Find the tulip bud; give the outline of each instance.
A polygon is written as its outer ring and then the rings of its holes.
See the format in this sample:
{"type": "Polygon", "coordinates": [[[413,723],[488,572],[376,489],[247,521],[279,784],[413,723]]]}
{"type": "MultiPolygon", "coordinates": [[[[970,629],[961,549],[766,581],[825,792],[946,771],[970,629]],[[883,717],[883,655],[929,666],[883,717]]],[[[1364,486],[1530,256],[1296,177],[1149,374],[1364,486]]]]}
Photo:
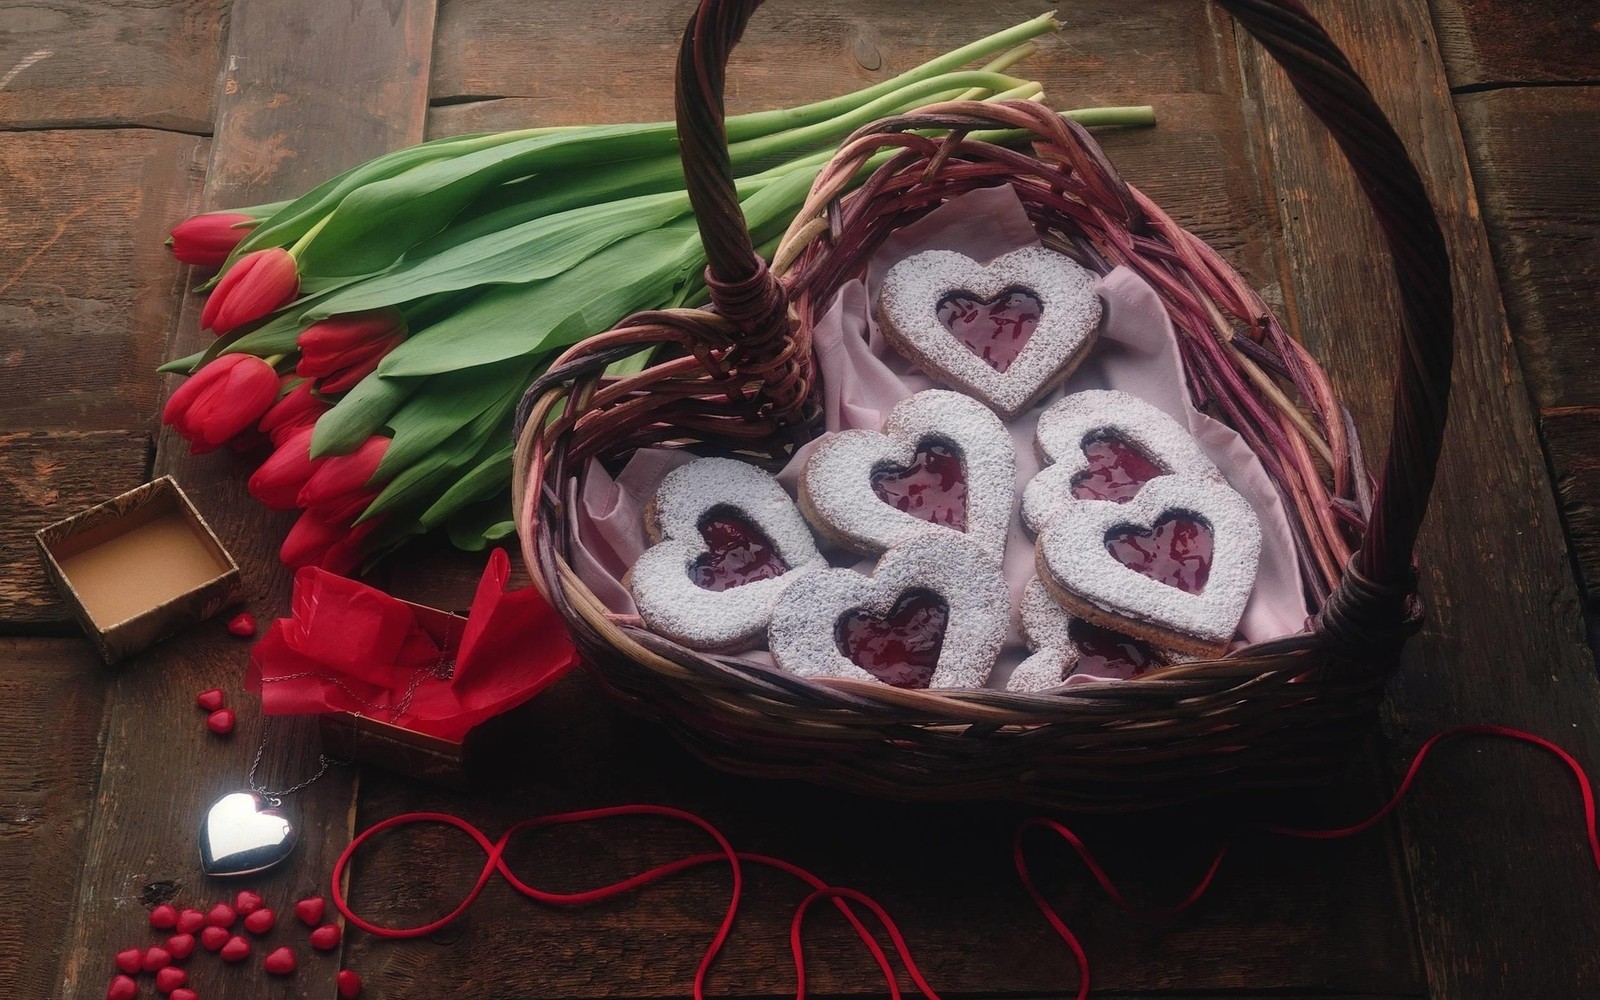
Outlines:
{"type": "Polygon", "coordinates": [[[317,418],[331,408],[330,404],[314,395],[311,381],[302,381],[279,399],[261,420],[257,428],[269,436],[275,445],[281,445],[284,440],[302,428],[312,426],[317,418]]]}
{"type": "Polygon", "coordinates": [[[348,574],[360,564],[364,540],[379,526],[377,519],[353,527],[346,521],[326,519],[314,512],[306,511],[292,526],[280,549],[280,563],[293,570],[313,564],[336,574],[348,574]]]}
{"type": "Polygon", "coordinates": [[[237,261],[222,277],[206,302],[202,312],[201,325],[220,335],[264,317],[294,299],[299,289],[296,259],[282,248],[268,248],[248,254],[237,261]]]}
{"type": "Polygon", "coordinates": [[[173,255],[183,263],[212,268],[219,268],[238,244],[246,237],[258,221],[254,218],[244,214],[216,212],[198,215],[185,220],[173,228],[168,242],[173,255]]]}
{"type": "Polygon", "coordinates": [[[404,339],[406,331],[403,315],[392,306],[380,309],[337,315],[314,323],[301,333],[297,341],[302,355],[295,372],[303,377],[322,379],[320,391],[331,394],[347,390],[373,371],[385,355],[404,339]]]}
{"type": "Polygon", "coordinates": [[[349,454],[325,458],[297,495],[297,505],[330,520],[354,521],[378,493],[369,486],[390,444],[390,438],[374,435],[349,454]]]}
{"type": "Polygon", "coordinates": [[[271,366],[261,359],[247,354],[228,354],[217,358],[197,371],[170,396],[163,412],[163,421],[191,442],[191,454],[201,454],[213,450],[247,429],[261,418],[277,397],[279,379],[271,366]]]}
{"type": "Polygon", "coordinates": [[[248,484],[249,493],[271,509],[286,510],[296,508],[299,493],[322,463],[309,457],[314,427],[307,425],[296,430],[281,441],[273,453],[250,478],[248,484]]]}

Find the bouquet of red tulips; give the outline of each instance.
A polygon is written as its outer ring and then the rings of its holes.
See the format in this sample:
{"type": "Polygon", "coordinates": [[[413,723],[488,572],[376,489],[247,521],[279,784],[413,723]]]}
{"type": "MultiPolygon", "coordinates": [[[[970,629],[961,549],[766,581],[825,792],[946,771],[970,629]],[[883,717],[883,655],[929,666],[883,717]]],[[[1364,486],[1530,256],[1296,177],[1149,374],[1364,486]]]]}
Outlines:
{"type": "MultiPolygon", "coordinates": [[[[542,128],[435,140],[383,156],[341,174],[293,201],[197,216],[174,227],[169,243],[178,260],[221,271],[207,283],[201,325],[218,335],[206,350],[161,369],[190,376],[169,398],[163,417],[200,453],[226,445],[240,452],[271,448],[248,487],[268,507],[303,511],[279,552],[284,563],[348,573],[418,534],[443,527],[457,546],[474,550],[513,531],[509,503],[512,413],[523,390],[563,348],[636,312],[703,302],[703,254],[683,182],[671,123],[542,128]]],[[[838,139],[872,120],[948,99],[1041,99],[1041,86],[1004,73],[1031,50],[1029,39],[1059,27],[1047,14],[956,50],[883,83],[830,101],[726,119],[743,210],[757,238],[775,240],[787,227],[838,139]],[[959,67],[994,56],[978,71],[959,67]]],[[[1150,108],[1108,108],[1068,113],[1089,125],[1149,124],[1150,108]]],[[[641,355],[616,367],[635,371],[649,360],[641,355]]]]}

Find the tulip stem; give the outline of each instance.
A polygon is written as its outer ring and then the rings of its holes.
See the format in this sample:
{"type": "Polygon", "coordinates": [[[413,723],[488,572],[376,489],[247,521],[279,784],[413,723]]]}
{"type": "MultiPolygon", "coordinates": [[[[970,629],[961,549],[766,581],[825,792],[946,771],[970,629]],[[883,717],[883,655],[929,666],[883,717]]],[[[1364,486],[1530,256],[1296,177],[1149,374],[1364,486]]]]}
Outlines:
{"type": "Polygon", "coordinates": [[[332,217],[332,213],[325,215],[316,223],[288,249],[289,255],[298,261],[299,255],[315,238],[328,223],[332,217]]]}

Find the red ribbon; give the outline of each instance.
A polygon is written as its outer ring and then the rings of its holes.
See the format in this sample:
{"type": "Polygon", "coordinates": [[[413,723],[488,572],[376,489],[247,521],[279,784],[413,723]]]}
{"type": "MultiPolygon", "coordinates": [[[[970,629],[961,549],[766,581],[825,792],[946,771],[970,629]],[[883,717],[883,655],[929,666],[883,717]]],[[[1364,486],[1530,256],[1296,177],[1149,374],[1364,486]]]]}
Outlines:
{"type": "MultiPolygon", "coordinates": [[[[864,907],[881,925],[916,988],[930,1000],[940,1000],[919,969],[899,928],[878,903],[857,890],[829,885],[806,870],[774,857],[737,851],[711,823],[685,810],[653,805],[626,805],[533,818],[517,823],[493,842],[478,828],[453,814],[430,812],[407,813],[382,821],[359,834],[340,855],[332,874],[332,899],[350,924],[380,937],[403,939],[428,935],[455,921],[472,906],[496,870],[520,893],[546,904],[578,907],[614,897],[691,868],[725,862],[733,873],[730,904],[696,971],[693,996],[703,1000],[708,972],[733,929],[743,888],[742,864],[758,864],[781,870],[809,884],[813,891],[798,905],[791,923],[790,946],[796,973],[798,998],[806,997],[803,928],[805,916],[814,903],[828,899],[847,918],[883,973],[893,1000],[900,1000],[901,992],[886,954],[851,905],[864,907]],[[413,927],[385,927],[366,920],[352,911],[342,889],[344,873],[355,852],[373,837],[388,830],[419,823],[441,823],[462,830],[484,850],[487,860],[473,888],[453,910],[433,922],[413,927]],[[553,893],[531,886],[512,873],[503,856],[511,839],[524,830],[624,816],[666,817],[694,825],[711,837],[719,849],[668,862],[617,882],[577,893],[553,893]]],[[[1023,837],[1037,827],[1053,832],[1073,847],[1098,885],[1119,908],[1137,916],[1170,916],[1192,907],[1210,888],[1234,839],[1226,839],[1193,889],[1178,905],[1162,910],[1139,909],[1129,902],[1080,838],[1061,822],[1041,817],[1025,821],[1013,841],[1013,860],[1023,885],[1037,907],[1073,953],[1079,968],[1078,999],[1087,1000],[1090,986],[1089,959],[1080,941],[1034,884],[1024,856],[1023,837]]],[[[1555,743],[1523,731],[1496,725],[1467,725],[1446,730],[1430,738],[1419,750],[1391,800],[1365,820],[1351,826],[1324,830],[1262,825],[1243,830],[1311,840],[1332,840],[1361,834],[1384,820],[1409,793],[1425,759],[1440,744],[1469,736],[1502,737],[1529,743],[1557,756],[1575,776],[1581,792],[1591,853],[1600,871],[1600,835],[1597,831],[1596,800],[1589,778],[1576,758],[1555,743]]]]}

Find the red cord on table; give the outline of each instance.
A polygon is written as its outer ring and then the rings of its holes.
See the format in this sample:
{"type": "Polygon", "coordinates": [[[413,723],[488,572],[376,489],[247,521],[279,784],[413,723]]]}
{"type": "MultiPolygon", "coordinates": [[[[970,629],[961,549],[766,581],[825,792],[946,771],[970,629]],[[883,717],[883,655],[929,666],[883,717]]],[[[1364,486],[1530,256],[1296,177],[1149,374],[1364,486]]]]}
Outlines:
{"type": "MultiPolygon", "coordinates": [[[[807,883],[814,890],[798,906],[791,923],[790,946],[796,970],[797,997],[804,999],[806,986],[803,940],[804,918],[815,901],[832,900],[866,946],[886,979],[892,1000],[902,998],[896,976],[884,950],[851,907],[852,903],[867,909],[883,927],[914,985],[930,1000],[940,1000],[919,969],[900,930],[879,904],[860,891],[829,885],[806,870],[774,857],[737,851],[713,825],[691,813],[665,806],[629,805],[560,814],[518,822],[493,842],[478,828],[454,815],[434,812],[409,813],[389,818],[360,833],[341,854],[332,873],[332,899],[351,925],[388,939],[425,936],[457,920],[476,900],[496,870],[518,891],[536,900],[554,905],[579,906],[615,897],[677,873],[707,864],[726,863],[733,874],[730,904],[697,969],[694,982],[694,997],[703,1000],[708,971],[732,931],[743,887],[742,863],[758,864],[783,871],[807,883]],[[484,867],[466,898],[446,915],[425,925],[406,928],[383,927],[365,920],[351,910],[341,888],[345,871],[354,853],[372,837],[387,830],[418,823],[439,823],[455,827],[474,839],[487,855],[484,867]],[[677,819],[702,829],[716,842],[719,850],[671,861],[611,884],[575,893],[553,893],[531,886],[514,874],[505,863],[504,854],[512,836],[529,829],[639,814],[677,819]]],[[[1131,904],[1085,844],[1071,829],[1054,819],[1032,818],[1020,827],[1013,842],[1013,860],[1023,886],[1041,913],[1071,950],[1079,968],[1078,1000],[1088,998],[1090,985],[1089,961],[1082,944],[1034,884],[1024,856],[1023,839],[1028,831],[1042,828],[1055,834],[1072,846],[1097,884],[1118,907],[1137,916],[1170,916],[1192,907],[1211,886],[1234,839],[1226,837],[1198,882],[1180,903],[1165,909],[1140,909],[1131,904]]],[[[1575,776],[1582,796],[1590,851],[1600,871],[1600,833],[1597,829],[1596,800],[1590,780],[1577,760],[1555,743],[1527,732],[1496,725],[1471,725],[1452,728],[1433,736],[1421,746],[1393,797],[1369,818],[1348,827],[1323,830],[1263,825],[1246,830],[1310,840],[1337,839],[1362,833],[1384,820],[1410,791],[1425,759],[1440,744],[1467,736],[1496,736],[1527,742],[1560,758],[1575,776]]]]}

